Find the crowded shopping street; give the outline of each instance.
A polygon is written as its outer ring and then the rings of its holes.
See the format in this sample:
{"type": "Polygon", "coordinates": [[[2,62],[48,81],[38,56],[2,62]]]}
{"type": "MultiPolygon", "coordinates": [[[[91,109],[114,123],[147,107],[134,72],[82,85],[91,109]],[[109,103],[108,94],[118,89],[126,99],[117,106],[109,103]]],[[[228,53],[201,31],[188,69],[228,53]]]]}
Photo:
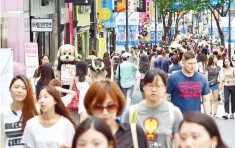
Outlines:
{"type": "Polygon", "coordinates": [[[235,9],[234,0],[1,0],[0,7],[0,137],[0,148],[235,148],[235,9]]]}

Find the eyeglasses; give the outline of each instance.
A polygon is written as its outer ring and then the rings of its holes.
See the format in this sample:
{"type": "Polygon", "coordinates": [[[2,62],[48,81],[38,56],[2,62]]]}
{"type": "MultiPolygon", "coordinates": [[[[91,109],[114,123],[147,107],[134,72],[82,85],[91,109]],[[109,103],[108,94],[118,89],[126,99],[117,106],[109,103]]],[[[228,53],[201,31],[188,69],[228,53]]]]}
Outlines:
{"type": "Polygon", "coordinates": [[[150,89],[155,88],[165,87],[165,85],[158,85],[148,84],[147,87],[152,88],[150,89]]]}
{"type": "Polygon", "coordinates": [[[93,111],[96,113],[102,113],[104,110],[105,109],[110,113],[112,113],[117,109],[117,105],[114,103],[110,104],[109,104],[105,107],[103,105],[99,104],[95,104],[93,107],[93,111]]]}

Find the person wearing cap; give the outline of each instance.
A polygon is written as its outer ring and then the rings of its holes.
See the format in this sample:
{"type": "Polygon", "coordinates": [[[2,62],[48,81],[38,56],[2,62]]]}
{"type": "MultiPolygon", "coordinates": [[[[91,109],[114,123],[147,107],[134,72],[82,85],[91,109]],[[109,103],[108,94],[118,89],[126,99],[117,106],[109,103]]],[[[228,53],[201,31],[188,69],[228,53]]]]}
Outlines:
{"type": "Polygon", "coordinates": [[[130,105],[133,91],[135,82],[135,76],[137,69],[137,65],[136,65],[132,63],[128,60],[131,55],[130,53],[126,52],[122,54],[122,59],[123,61],[119,66],[116,71],[115,79],[118,81],[119,81],[120,86],[123,93],[127,100],[127,108],[130,105]]]}

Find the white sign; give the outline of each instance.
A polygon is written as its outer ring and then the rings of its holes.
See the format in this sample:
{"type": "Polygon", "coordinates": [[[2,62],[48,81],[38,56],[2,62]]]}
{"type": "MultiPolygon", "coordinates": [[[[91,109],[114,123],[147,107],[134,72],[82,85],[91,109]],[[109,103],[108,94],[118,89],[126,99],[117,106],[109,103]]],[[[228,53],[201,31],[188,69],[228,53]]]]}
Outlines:
{"type": "Polygon", "coordinates": [[[69,64],[62,64],[61,69],[61,79],[62,85],[70,85],[71,83],[72,78],[74,78],[76,73],[76,69],[75,65],[69,64]]]}
{"type": "Polygon", "coordinates": [[[26,76],[30,79],[34,78],[33,77],[33,75],[35,71],[38,67],[39,66],[38,57],[38,44],[36,43],[26,43],[24,44],[25,52],[25,60],[26,72],[26,76]]]}
{"type": "Polygon", "coordinates": [[[0,60],[1,58],[0,67],[0,107],[1,109],[6,106],[10,104],[12,101],[11,96],[9,90],[10,83],[13,78],[13,53],[12,49],[8,48],[0,48],[0,60]]]}
{"type": "Polygon", "coordinates": [[[40,19],[42,18],[38,18],[36,19],[31,19],[31,24],[33,33],[34,32],[52,32],[52,27],[53,27],[52,23],[52,19],[48,18],[40,19]]]}
{"type": "Polygon", "coordinates": [[[64,24],[69,23],[69,9],[67,8],[61,8],[61,21],[60,19],[61,22],[59,23],[64,24]]]}

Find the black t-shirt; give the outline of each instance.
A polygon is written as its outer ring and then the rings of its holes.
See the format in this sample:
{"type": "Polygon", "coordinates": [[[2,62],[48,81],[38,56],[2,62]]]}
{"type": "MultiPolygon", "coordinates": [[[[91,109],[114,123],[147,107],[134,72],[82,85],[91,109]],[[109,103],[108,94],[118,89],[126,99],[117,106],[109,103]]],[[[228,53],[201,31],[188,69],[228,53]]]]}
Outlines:
{"type": "MultiPolygon", "coordinates": [[[[117,144],[117,147],[120,148],[134,148],[132,137],[130,124],[128,123],[120,123],[120,126],[118,130],[115,135],[116,140],[117,144]]],[[[146,137],[144,132],[140,126],[136,125],[137,130],[137,134],[138,140],[139,148],[148,148],[148,145],[146,137]]]]}

